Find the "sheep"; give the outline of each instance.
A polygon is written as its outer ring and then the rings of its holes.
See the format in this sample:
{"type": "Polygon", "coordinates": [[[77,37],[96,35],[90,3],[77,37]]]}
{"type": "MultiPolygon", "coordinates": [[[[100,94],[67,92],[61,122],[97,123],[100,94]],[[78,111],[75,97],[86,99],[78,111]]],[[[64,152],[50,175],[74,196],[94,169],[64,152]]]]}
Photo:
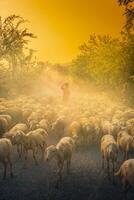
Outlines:
{"type": "Polygon", "coordinates": [[[0,116],[0,137],[2,137],[4,133],[8,130],[8,124],[7,120],[3,117],[0,116]]]}
{"type": "Polygon", "coordinates": [[[10,129],[13,122],[12,117],[10,115],[6,115],[2,114],[0,116],[1,117],[6,119],[8,123],[8,126],[10,129]]]}
{"type": "Polygon", "coordinates": [[[11,106],[12,107],[10,107],[6,110],[7,111],[2,114],[10,115],[12,118],[14,122],[19,123],[21,121],[22,121],[23,118],[21,109],[16,106],[14,106],[13,102],[11,106]]]}
{"type": "Polygon", "coordinates": [[[112,135],[113,135],[115,139],[117,139],[117,135],[122,128],[122,122],[119,121],[121,120],[115,119],[112,121],[113,131],[112,135]]]}
{"type": "Polygon", "coordinates": [[[76,121],[74,121],[70,124],[69,129],[69,136],[73,138],[74,138],[80,135],[82,128],[80,123],[76,121]]]}
{"type": "Polygon", "coordinates": [[[56,115],[54,111],[54,109],[53,111],[51,107],[47,109],[44,115],[44,118],[48,120],[49,123],[53,123],[56,119],[56,115]]]}
{"type": "Polygon", "coordinates": [[[113,131],[113,127],[111,123],[108,121],[103,121],[101,126],[102,128],[103,135],[110,134],[112,135],[113,131]]]}
{"type": "Polygon", "coordinates": [[[5,179],[7,174],[7,167],[9,163],[10,169],[10,176],[13,177],[12,166],[11,157],[12,145],[9,139],[3,138],[1,138],[0,141],[0,162],[3,164],[4,168],[3,179],[5,179]]]}
{"type": "Polygon", "coordinates": [[[53,133],[55,133],[58,138],[61,139],[61,137],[63,137],[65,133],[66,123],[67,125],[65,118],[63,117],[59,117],[52,125],[52,129],[51,129],[53,133]]]}
{"type": "Polygon", "coordinates": [[[35,131],[34,132],[32,131],[26,134],[24,134],[24,132],[20,131],[22,132],[17,132],[17,133],[13,138],[13,142],[14,144],[18,144],[18,143],[23,145],[23,148],[25,156],[25,160],[27,160],[27,158],[28,150],[32,150],[33,156],[33,158],[35,162],[35,164],[38,164],[36,157],[36,153],[38,149],[40,149],[42,153],[42,160],[41,158],[42,162],[44,158],[44,152],[47,145],[46,142],[46,138],[45,140],[44,136],[39,133],[35,131]]]}
{"type": "Polygon", "coordinates": [[[9,131],[4,134],[4,137],[11,139],[12,139],[12,138],[16,133],[18,131],[24,131],[22,132],[27,133],[28,132],[28,128],[26,124],[22,123],[19,123],[17,124],[10,129],[9,131]]]}
{"type": "Polygon", "coordinates": [[[107,171],[109,175],[110,165],[109,167],[109,162],[111,161],[113,166],[112,169],[114,174],[115,167],[115,163],[117,160],[118,148],[115,140],[113,136],[111,135],[104,135],[101,140],[101,146],[102,162],[102,168],[104,168],[104,158],[107,162],[107,171]]]}
{"type": "Polygon", "coordinates": [[[125,198],[126,200],[127,198],[127,194],[130,189],[130,188],[134,186],[134,159],[130,159],[125,161],[124,162],[121,166],[119,170],[115,173],[115,176],[118,176],[121,180],[124,192],[125,198]]]}
{"type": "Polygon", "coordinates": [[[93,116],[94,117],[89,117],[89,119],[87,118],[83,118],[81,119],[82,133],[84,141],[83,142],[88,145],[94,143],[92,142],[97,142],[97,141],[99,138],[99,120],[98,118],[93,116]]]}
{"type": "Polygon", "coordinates": [[[123,117],[127,120],[132,119],[130,118],[134,118],[134,110],[130,109],[128,110],[127,110],[124,112],[123,117]]]}
{"type": "MultiPolygon", "coordinates": [[[[22,132],[27,133],[28,132],[28,128],[26,124],[20,123],[21,124],[17,124],[13,127],[7,132],[5,133],[3,137],[6,138],[10,139],[13,145],[15,145],[13,143],[13,139],[16,134],[20,131],[24,131],[22,132]]],[[[22,152],[22,145],[19,143],[15,144],[17,145],[17,152],[20,159],[22,152]]]]}
{"type": "Polygon", "coordinates": [[[132,125],[130,129],[130,132],[131,136],[134,136],[134,125],[132,125]]]}
{"type": "Polygon", "coordinates": [[[122,160],[124,160],[128,159],[130,148],[130,144],[133,138],[131,135],[130,135],[125,131],[120,131],[117,136],[117,144],[119,148],[124,154],[124,159],[122,160]]]}
{"type": "Polygon", "coordinates": [[[82,131],[82,127],[80,123],[76,121],[73,121],[70,125],[68,129],[69,135],[69,136],[75,140],[75,143],[76,147],[80,146],[81,142],[82,144],[83,139],[82,138],[82,133],[81,135],[82,131]]]}
{"type": "Polygon", "coordinates": [[[38,128],[42,128],[46,130],[48,132],[49,127],[48,124],[48,123],[46,119],[42,119],[37,126],[38,128]]]}
{"type": "Polygon", "coordinates": [[[48,135],[47,131],[42,128],[38,128],[32,131],[34,133],[38,133],[42,135],[46,140],[48,136],[48,135]]]}
{"type": "Polygon", "coordinates": [[[58,166],[58,170],[59,180],[62,180],[62,172],[65,160],[66,162],[67,160],[67,171],[69,172],[71,161],[72,154],[74,147],[74,142],[72,138],[70,137],[63,137],[58,143],[55,147],[55,145],[49,145],[51,146],[47,147],[46,152],[46,160],[47,162],[51,160],[53,158],[55,158],[57,162],[58,166]]]}
{"type": "Polygon", "coordinates": [[[33,130],[37,128],[38,122],[39,121],[37,121],[33,119],[34,120],[30,120],[29,123],[29,130],[33,130]]]}
{"type": "Polygon", "coordinates": [[[39,114],[36,112],[32,112],[28,118],[27,119],[28,123],[30,123],[30,121],[34,120],[38,122],[39,122],[39,114]]]}
{"type": "Polygon", "coordinates": [[[32,112],[32,109],[24,108],[22,111],[23,122],[24,120],[26,123],[27,118],[29,117],[32,112]]]}
{"type": "Polygon", "coordinates": [[[88,118],[86,121],[86,118],[84,119],[85,118],[81,119],[81,123],[80,121],[82,130],[83,143],[84,145],[88,145],[90,141],[91,144],[93,141],[94,132],[93,128],[94,130],[93,125],[92,127],[88,121],[88,118]]]}

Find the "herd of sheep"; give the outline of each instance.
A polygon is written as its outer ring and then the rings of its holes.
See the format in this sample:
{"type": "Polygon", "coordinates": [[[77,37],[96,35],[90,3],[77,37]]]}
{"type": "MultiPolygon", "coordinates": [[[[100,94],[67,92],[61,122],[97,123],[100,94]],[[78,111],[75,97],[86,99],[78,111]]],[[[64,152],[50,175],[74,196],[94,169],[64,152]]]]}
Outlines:
{"type": "Polygon", "coordinates": [[[106,170],[109,178],[114,180],[114,176],[118,176],[120,179],[123,187],[125,199],[129,190],[134,184],[134,161],[133,157],[134,149],[134,110],[122,104],[116,104],[105,98],[100,98],[96,96],[92,97],[83,97],[74,99],[67,105],[62,104],[58,98],[52,97],[48,97],[20,96],[19,98],[13,99],[0,98],[0,161],[4,167],[3,179],[6,178],[8,166],[9,168],[11,177],[15,176],[11,166],[16,164],[12,162],[12,157],[14,146],[16,147],[18,155],[18,159],[24,158],[26,164],[28,157],[29,151],[32,151],[33,160],[36,165],[40,162],[48,162],[55,158],[57,165],[57,175],[58,179],[57,184],[57,188],[62,179],[63,168],[66,162],[68,175],[69,175],[71,160],[74,151],[82,150],[92,145],[99,147],[102,159],[102,171],[105,166],[106,161],[106,170]],[[50,143],[50,138],[56,139],[56,144],[50,143]],[[122,163],[119,164],[118,159],[119,155],[122,156],[122,163]]]}

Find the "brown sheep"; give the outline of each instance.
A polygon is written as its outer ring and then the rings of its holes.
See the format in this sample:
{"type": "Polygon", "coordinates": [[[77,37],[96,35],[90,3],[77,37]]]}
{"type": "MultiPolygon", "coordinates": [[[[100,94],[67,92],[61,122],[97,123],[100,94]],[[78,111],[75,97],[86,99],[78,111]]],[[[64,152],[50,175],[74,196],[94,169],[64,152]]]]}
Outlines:
{"type": "Polygon", "coordinates": [[[3,138],[1,139],[0,140],[0,162],[3,163],[4,167],[3,179],[5,179],[7,174],[7,167],[9,163],[10,169],[10,176],[13,177],[12,166],[11,157],[12,145],[9,139],[3,138]]]}
{"type": "Polygon", "coordinates": [[[130,160],[126,160],[121,166],[119,170],[119,172],[118,170],[115,174],[115,176],[118,176],[121,180],[124,192],[125,198],[125,199],[127,198],[127,194],[131,187],[134,187],[134,159],[128,159],[130,160]]]}
{"type": "Polygon", "coordinates": [[[13,121],[11,116],[9,115],[2,115],[4,114],[0,115],[0,117],[5,118],[7,120],[8,124],[8,128],[11,128],[13,121]]]}
{"type": "Polygon", "coordinates": [[[67,123],[64,117],[59,117],[52,125],[52,130],[51,128],[52,133],[53,133],[60,139],[64,136],[65,132],[65,130],[67,123]]]}
{"type": "Polygon", "coordinates": [[[102,121],[101,128],[102,126],[102,131],[103,135],[109,134],[112,135],[113,131],[113,127],[111,123],[108,121],[102,121]]]}
{"type": "Polygon", "coordinates": [[[7,132],[9,126],[7,120],[3,117],[0,116],[0,137],[2,137],[3,136],[5,132],[7,132]]]}
{"type": "Polygon", "coordinates": [[[133,138],[131,135],[130,135],[125,131],[120,131],[117,136],[117,144],[120,149],[124,154],[124,160],[127,159],[128,159],[130,148],[130,144],[133,138]]]}
{"type": "Polygon", "coordinates": [[[69,127],[69,136],[73,138],[78,137],[80,135],[82,128],[80,123],[76,121],[75,121],[71,123],[69,127]]]}

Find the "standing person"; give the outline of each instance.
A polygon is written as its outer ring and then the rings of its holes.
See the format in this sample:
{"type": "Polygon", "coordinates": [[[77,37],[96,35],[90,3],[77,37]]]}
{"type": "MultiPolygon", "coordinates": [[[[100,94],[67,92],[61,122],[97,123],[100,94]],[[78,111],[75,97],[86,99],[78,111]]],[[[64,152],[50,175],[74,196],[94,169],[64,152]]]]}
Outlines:
{"type": "Polygon", "coordinates": [[[64,82],[66,83],[62,84],[61,89],[63,93],[63,103],[66,103],[64,104],[68,103],[70,94],[69,87],[69,83],[68,82],[64,82]]]}

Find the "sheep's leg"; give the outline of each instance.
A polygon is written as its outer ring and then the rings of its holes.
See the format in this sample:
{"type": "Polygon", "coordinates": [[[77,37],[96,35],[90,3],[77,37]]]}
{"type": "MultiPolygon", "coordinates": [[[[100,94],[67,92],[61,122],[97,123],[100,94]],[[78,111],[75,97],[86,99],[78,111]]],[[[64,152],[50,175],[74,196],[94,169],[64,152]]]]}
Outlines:
{"type": "Polygon", "coordinates": [[[25,162],[27,160],[27,156],[28,152],[26,148],[24,151],[25,157],[25,162]]]}
{"type": "Polygon", "coordinates": [[[127,149],[124,153],[124,160],[127,160],[128,158],[128,154],[129,154],[127,149]]]}
{"type": "Polygon", "coordinates": [[[58,169],[59,180],[62,181],[62,172],[64,164],[64,162],[62,163],[58,163],[58,165],[59,171],[58,169]]]}
{"type": "Polygon", "coordinates": [[[123,161],[122,161],[123,163],[126,159],[126,152],[124,152],[123,155],[123,161]]]}
{"type": "Polygon", "coordinates": [[[71,160],[71,156],[67,161],[67,173],[69,173],[70,169],[71,160]]]}
{"type": "Polygon", "coordinates": [[[59,162],[58,163],[58,176],[59,176],[57,181],[56,184],[56,188],[59,188],[59,185],[62,180],[62,173],[64,162],[63,163],[59,162]]]}
{"type": "Polygon", "coordinates": [[[23,151],[22,144],[20,144],[20,150],[22,156],[23,151]]]}
{"type": "Polygon", "coordinates": [[[20,145],[17,145],[17,150],[19,157],[20,158],[21,158],[20,145]]]}
{"type": "Polygon", "coordinates": [[[104,169],[104,155],[102,155],[102,169],[104,169]]]}
{"type": "Polygon", "coordinates": [[[109,180],[110,180],[110,165],[108,157],[107,159],[107,172],[109,180]]]}
{"type": "Polygon", "coordinates": [[[24,147],[23,150],[25,163],[24,161],[24,168],[27,168],[28,162],[27,164],[28,154],[28,149],[24,147]]]}
{"type": "Polygon", "coordinates": [[[112,179],[114,185],[115,181],[114,177],[115,167],[115,161],[113,159],[112,163],[113,161],[113,167],[112,172],[113,172],[112,177],[113,181],[112,179]]]}
{"type": "Polygon", "coordinates": [[[128,182],[127,183],[124,179],[122,184],[123,184],[124,195],[124,199],[126,200],[127,198],[127,194],[131,187],[131,186],[128,182]]]}
{"type": "Polygon", "coordinates": [[[33,149],[33,158],[35,162],[36,165],[38,165],[38,162],[36,158],[36,149],[33,149]]]}
{"type": "Polygon", "coordinates": [[[113,174],[114,176],[115,166],[115,162],[113,160],[113,174]]]}
{"type": "Polygon", "coordinates": [[[35,149],[35,154],[37,154],[39,150],[38,145],[35,149]]]}
{"type": "Polygon", "coordinates": [[[12,164],[10,157],[9,155],[8,160],[10,167],[10,176],[13,177],[12,164]]]}
{"type": "Polygon", "coordinates": [[[45,150],[44,146],[41,146],[40,144],[41,154],[42,152],[41,158],[41,162],[45,161],[44,160],[44,154],[45,150]]]}
{"type": "Polygon", "coordinates": [[[125,155],[125,160],[129,159],[128,158],[128,152],[126,150],[125,155]]]}
{"type": "Polygon", "coordinates": [[[109,159],[107,159],[107,171],[109,171],[109,159]]]}
{"type": "Polygon", "coordinates": [[[7,162],[5,160],[3,163],[4,168],[3,179],[4,181],[6,179],[7,171],[7,162]]]}

